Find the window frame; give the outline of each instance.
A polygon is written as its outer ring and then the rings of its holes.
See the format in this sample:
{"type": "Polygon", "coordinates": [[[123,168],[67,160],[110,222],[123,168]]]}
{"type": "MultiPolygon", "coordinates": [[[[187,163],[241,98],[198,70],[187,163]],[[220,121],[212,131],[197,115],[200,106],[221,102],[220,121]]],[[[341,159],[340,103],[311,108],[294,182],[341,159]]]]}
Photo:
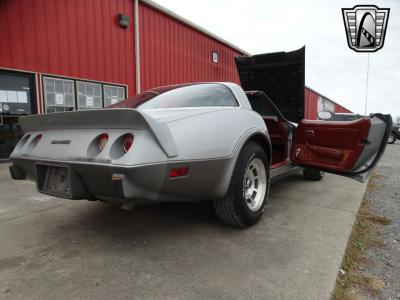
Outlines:
{"type": "MultiPolygon", "coordinates": [[[[106,96],[105,89],[106,87],[119,88],[124,88],[121,86],[109,84],[103,84],[102,86],[103,102],[103,108],[107,107],[111,105],[113,105],[113,103],[108,104],[110,105],[105,106],[105,94],[106,96]]],[[[124,95],[122,99],[116,102],[117,103],[127,98],[126,91],[126,89],[123,89],[123,91],[124,95]]]]}
{"type": "MultiPolygon", "coordinates": [[[[100,109],[104,108],[104,103],[103,88],[103,84],[95,82],[86,81],[82,80],[75,80],[76,90],[76,103],[77,111],[91,110],[96,109],[100,109]],[[85,84],[85,92],[86,90],[86,84],[98,85],[100,89],[100,107],[96,107],[85,109],[79,109],[85,106],[79,106],[79,96],[78,86],[80,83],[85,84]]],[[[87,97],[87,96],[86,92],[84,96],[87,97]]]]}
{"type": "Polygon", "coordinates": [[[101,99],[102,107],[97,109],[101,109],[105,108],[104,90],[104,86],[123,88],[124,96],[122,100],[127,98],[128,92],[128,84],[122,84],[109,82],[105,82],[85,79],[76,77],[60,76],[44,73],[40,74],[40,97],[42,101],[41,105],[43,114],[47,114],[47,100],[45,94],[46,94],[45,87],[45,78],[54,79],[65,80],[74,82],[73,83],[74,94],[73,92],[74,100],[74,106],[73,111],[83,111],[79,110],[77,82],[100,84],[101,86],[101,99]]]}
{"type": "MultiPolygon", "coordinates": [[[[73,92],[72,94],[74,98],[73,105],[73,110],[71,111],[75,111],[76,109],[76,90],[75,81],[72,79],[60,77],[43,76],[42,79],[42,88],[43,102],[44,108],[43,112],[46,114],[50,112],[47,112],[48,105],[47,100],[47,96],[46,85],[45,80],[48,79],[53,80],[57,80],[68,81],[72,83],[73,92]]],[[[59,105],[49,105],[57,107],[59,105]]],[[[56,93],[55,90],[54,93],[56,93]]],[[[65,93],[62,94],[65,95],[65,93]]],[[[63,106],[66,107],[68,106],[63,106]]]]}

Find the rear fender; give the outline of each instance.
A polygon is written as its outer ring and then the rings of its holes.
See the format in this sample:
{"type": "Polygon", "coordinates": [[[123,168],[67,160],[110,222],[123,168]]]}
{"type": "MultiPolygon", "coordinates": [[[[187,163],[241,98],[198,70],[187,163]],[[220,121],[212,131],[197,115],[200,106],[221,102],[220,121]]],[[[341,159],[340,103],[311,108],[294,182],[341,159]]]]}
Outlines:
{"type": "Polygon", "coordinates": [[[247,131],[241,136],[236,145],[230,163],[227,167],[224,178],[221,181],[221,188],[219,192],[220,195],[225,195],[228,191],[231,179],[236,163],[241,152],[245,145],[252,141],[258,143],[263,149],[266,153],[269,160],[269,164],[267,167],[267,172],[269,171],[270,167],[271,158],[272,150],[271,144],[268,133],[255,128],[252,128],[247,131]]]}

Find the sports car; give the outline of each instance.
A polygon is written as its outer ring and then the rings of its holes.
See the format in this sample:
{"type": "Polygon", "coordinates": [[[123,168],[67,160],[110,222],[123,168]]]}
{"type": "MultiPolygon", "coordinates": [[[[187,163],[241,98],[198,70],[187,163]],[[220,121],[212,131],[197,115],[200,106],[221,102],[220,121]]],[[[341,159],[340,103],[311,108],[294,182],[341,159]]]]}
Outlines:
{"type": "Polygon", "coordinates": [[[242,86],[232,83],[192,83],[155,88],[122,101],[106,109],[56,113],[23,117],[19,121],[25,134],[16,146],[11,156],[10,174],[15,179],[28,179],[36,181],[39,192],[67,199],[99,200],[127,205],[150,204],[168,201],[213,201],[217,216],[226,224],[243,228],[254,224],[262,217],[267,202],[271,182],[302,170],[306,179],[321,180],[324,171],[358,179],[373,168],[384,151],[391,126],[391,116],[376,114],[350,122],[335,122],[315,120],[303,120],[304,110],[304,48],[291,52],[283,52],[245,57],[238,57],[236,61],[242,86]]]}

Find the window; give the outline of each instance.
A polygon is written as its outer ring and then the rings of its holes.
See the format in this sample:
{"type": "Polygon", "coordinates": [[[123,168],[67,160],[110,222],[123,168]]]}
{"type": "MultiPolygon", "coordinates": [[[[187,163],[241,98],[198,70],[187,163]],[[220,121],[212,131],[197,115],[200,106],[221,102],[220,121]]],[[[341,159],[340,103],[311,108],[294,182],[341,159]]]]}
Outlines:
{"type": "Polygon", "coordinates": [[[77,94],[78,106],[78,110],[82,110],[97,109],[102,108],[102,99],[101,84],[89,82],[77,81],[77,94]]]}
{"type": "Polygon", "coordinates": [[[136,108],[141,109],[175,108],[191,107],[220,106],[237,106],[237,102],[230,90],[222,84],[199,84],[197,85],[193,85],[176,88],[163,93],[141,104],[136,108]]]}
{"type": "Polygon", "coordinates": [[[25,73],[13,71],[0,70],[0,115],[6,114],[7,115],[22,115],[34,113],[36,112],[36,104],[35,75],[29,73],[25,73]]]}
{"type": "Polygon", "coordinates": [[[276,116],[276,112],[272,109],[270,104],[268,100],[266,99],[265,95],[260,95],[254,94],[256,95],[248,95],[248,98],[252,109],[262,116],[276,116]]]}
{"type": "Polygon", "coordinates": [[[99,109],[125,99],[125,87],[121,86],[88,81],[69,79],[50,77],[43,77],[43,94],[45,106],[45,113],[72,111],[76,108],[79,110],[99,109]]]}
{"type": "Polygon", "coordinates": [[[212,53],[212,62],[214,63],[218,63],[218,53],[214,51],[212,53]]]}
{"type": "Polygon", "coordinates": [[[46,113],[59,112],[70,111],[74,110],[75,106],[75,96],[74,81],[72,80],[44,77],[44,95],[46,106],[46,113]]]}
{"type": "Polygon", "coordinates": [[[113,86],[109,85],[105,85],[103,86],[104,92],[104,106],[106,107],[110,105],[114,104],[124,99],[125,99],[125,88],[123,87],[113,86]]]}
{"type": "Polygon", "coordinates": [[[335,106],[333,102],[329,100],[322,97],[323,96],[318,96],[317,110],[318,112],[323,111],[328,111],[334,113],[335,111],[335,106]]]}

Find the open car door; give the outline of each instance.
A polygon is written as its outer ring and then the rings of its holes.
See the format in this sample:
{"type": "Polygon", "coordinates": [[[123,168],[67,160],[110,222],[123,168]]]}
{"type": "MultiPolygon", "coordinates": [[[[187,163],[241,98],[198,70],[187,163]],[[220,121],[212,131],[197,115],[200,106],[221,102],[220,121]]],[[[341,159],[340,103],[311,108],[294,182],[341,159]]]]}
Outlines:
{"type": "Polygon", "coordinates": [[[297,164],[306,167],[314,168],[323,171],[350,177],[363,182],[369,173],[376,164],[383,153],[385,149],[387,140],[392,126],[392,120],[390,115],[374,114],[367,117],[352,121],[333,121],[311,120],[302,120],[299,124],[295,132],[291,154],[291,160],[297,164]]]}

